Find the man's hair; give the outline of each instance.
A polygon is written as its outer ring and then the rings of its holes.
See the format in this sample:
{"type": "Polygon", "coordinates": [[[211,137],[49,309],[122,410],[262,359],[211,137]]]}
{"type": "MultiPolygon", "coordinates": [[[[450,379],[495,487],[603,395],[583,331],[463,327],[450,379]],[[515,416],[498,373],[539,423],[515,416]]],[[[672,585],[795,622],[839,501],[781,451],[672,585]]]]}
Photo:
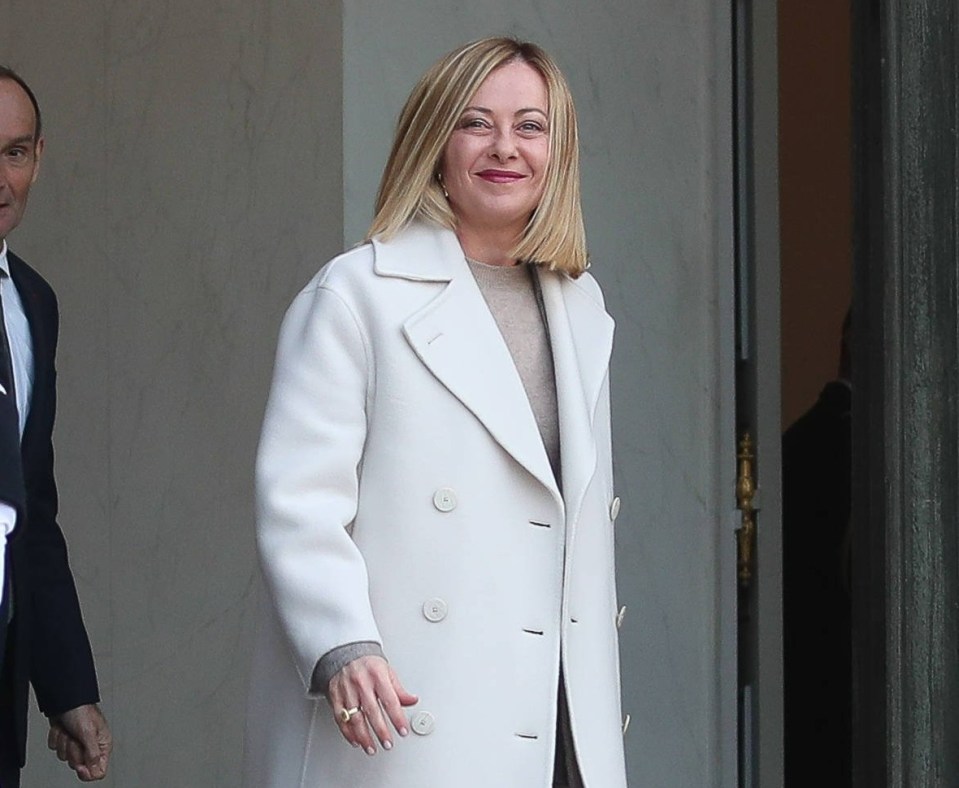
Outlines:
{"type": "Polygon", "coordinates": [[[34,142],[39,141],[42,133],[42,122],[39,104],[33,91],[22,77],[12,69],[6,66],[0,65],[0,80],[7,79],[13,81],[21,87],[27,95],[33,107],[35,116],[35,125],[34,142]]]}
{"type": "Polygon", "coordinates": [[[424,219],[454,230],[457,221],[438,178],[444,151],[460,117],[484,80],[498,67],[517,61],[529,64],[544,78],[548,96],[549,152],[543,195],[512,254],[515,258],[541,264],[577,277],[588,267],[580,197],[578,134],[575,111],[569,87],[555,62],[537,45],[502,36],[473,41],[450,52],[427,71],[410,95],[400,115],[389,159],[383,174],[375,206],[375,214],[368,236],[389,239],[415,219],[424,219]]]}

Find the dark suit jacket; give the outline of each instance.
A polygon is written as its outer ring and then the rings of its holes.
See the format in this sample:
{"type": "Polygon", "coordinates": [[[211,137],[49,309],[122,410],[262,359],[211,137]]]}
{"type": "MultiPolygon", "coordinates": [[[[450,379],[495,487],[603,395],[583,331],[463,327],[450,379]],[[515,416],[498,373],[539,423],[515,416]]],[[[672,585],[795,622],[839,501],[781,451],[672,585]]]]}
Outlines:
{"type": "Polygon", "coordinates": [[[20,295],[31,330],[35,371],[30,409],[21,445],[22,467],[26,505],[8,546],[14,593],[14,617],[7,635],[7,653],[0,682],[0,758],[8,765],[14,757],[19,767],[24,763],[28,698],[28,682],[32,684],[41,710],[48,716],[100,700],[92,655],[67,557],[65,541],[57,521],[58,498],[55,481],[52,435],[55,415],[56,385],[55,356],[59,318],[55,294],[42,277],[8,250],[11,275],[20,295]]]}

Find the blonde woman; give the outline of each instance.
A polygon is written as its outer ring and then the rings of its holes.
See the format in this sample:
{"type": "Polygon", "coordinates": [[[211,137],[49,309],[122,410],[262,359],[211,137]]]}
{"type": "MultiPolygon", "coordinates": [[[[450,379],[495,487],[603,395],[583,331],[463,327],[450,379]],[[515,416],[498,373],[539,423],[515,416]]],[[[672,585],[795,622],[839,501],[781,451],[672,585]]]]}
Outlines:
{"type": "Polygon", "coordinates": [[[258,542],[271,602],[255,660],[245,772],[249,785],[374,788],[531,788],[558,785],[616,788],[626,785],[622,748],[612,527],[618,508],[611,468],[608,375],[613,326],[587,264],[579,195],[577,127],[570,92],[555,63],[537,45],[493,37],[468,44],[443,57],[417,84],[401,115],[367,243],[327,263],[293,302],[283,324],[257,464],[258,542]]]}

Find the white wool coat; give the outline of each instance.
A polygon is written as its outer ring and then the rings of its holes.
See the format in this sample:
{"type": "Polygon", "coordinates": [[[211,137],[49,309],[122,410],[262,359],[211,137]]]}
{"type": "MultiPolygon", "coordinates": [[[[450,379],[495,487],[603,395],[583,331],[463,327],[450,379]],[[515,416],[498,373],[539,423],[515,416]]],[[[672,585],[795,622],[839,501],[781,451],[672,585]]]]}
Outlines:
{"type": "Polygon", "coordinates": [[[540,271],[555,368],[561,441],[562,492],[557,485],[519,375],[452,231],[416,223],[389,242],[372,241],[327,263],[295,299],[284,320],[257,462],[257,538],[268,593],[256,648],[248,716],[245,779],[250,788],[545,788],[551,785],[561,662],[578,762],[587,788],[625,787],[613,555],[613,522],[618,505],[612,487],[608,375],[613,326],[594,278],[540,271]],[[366,640],[381,642],[402,683],[421,700],[408,710],[412,734],[371,758],[342,739],[327,701],[309,696],[310,675],[319,657],[338,645],[366,640]]]}

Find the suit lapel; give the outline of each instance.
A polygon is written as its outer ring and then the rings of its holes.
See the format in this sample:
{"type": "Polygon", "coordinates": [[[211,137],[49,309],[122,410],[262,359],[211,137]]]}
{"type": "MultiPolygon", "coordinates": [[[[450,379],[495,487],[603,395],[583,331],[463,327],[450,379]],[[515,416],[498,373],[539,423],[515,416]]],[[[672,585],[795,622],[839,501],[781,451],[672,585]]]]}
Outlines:
{"type": "Polygon", "coordinates": [[[33,380],[31,401],[22,442],[22,447],[27,447],[29,443],[28,439],[32,431],[31,426],[36,420],[36,415],[40,409],[38,404],[48,390],[49,383],[48,378],[53,369],[47,362],[50,347],[47,336],[47,316],[43,314],[41,298],[31,277],[27,264],[8,251],[11,277],[17,289],[30,328],[33,362],[33,380]]]}
{"type": "Polygon", "coordinates": [[[584,286],[562,275],[543,272],[540,276],[553,353],[561,443],[561,460],[564,496],[568,523],[575,524],[587,488],[595,473],[597,455],[593,427],[593,418],[611,354],[614,323],[595,296],[590,294],[584,286]]]}

